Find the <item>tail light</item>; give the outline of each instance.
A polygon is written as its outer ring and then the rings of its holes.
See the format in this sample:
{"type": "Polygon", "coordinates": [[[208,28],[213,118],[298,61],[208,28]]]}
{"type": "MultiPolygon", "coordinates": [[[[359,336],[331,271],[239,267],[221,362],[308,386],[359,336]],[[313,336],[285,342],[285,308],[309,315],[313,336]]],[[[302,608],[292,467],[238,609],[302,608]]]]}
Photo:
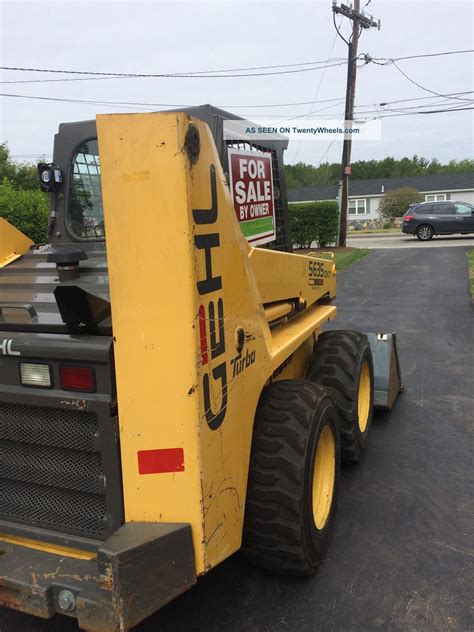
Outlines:
{"type": "Polygon", "coordinates": [[[414,216],[407,214],[409,215],[405,215],[403,219],[405,221],[410,221],[414,219],[414,216]]]}
{"type": "Polygon", "coordinates": [[[95,392],[96,388],[95,381],[95,375],[93,367],[71,366],[62,365],[60,369],[61,388],[65,390],[87,392],[95,392]]]}

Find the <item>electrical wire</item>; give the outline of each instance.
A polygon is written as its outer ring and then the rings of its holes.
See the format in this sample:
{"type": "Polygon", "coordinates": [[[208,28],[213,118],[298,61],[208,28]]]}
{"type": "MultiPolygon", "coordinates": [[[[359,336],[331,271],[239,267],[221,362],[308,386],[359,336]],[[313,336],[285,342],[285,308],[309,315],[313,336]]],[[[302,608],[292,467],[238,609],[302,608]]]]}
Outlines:
{"type": "Polygon", "coordinates": [[[349,42],[342,34],[339,27],[336,24],[335,12],[333,10],[333,21],[334,27],[337,33],[341,39],[345,42],[347,46],[349,46],[349,42]]]}
{"type": "MultiPolygon", "coordinates": [[[[358,115],[371,114],[375,111],[377,112],[404,112],[413,110],[424,111],[419,108],[447,107],[452,105],[452,101],[445,99],[435,103],[421,104],[403,107],[396,107],[388,108],[384,106],[380,109],[380,104],[374,104],[374,110],[362,110],[358,109],[357,112],[358,115]]],[[[454,111],[456,109],[461,109],[470,102],[462,103],[462,102],[457,105],[451,107],[454,111]]],[[[366,107],[361,105],[359,108],[366,107]]]]}
{"type": "Polygon", "coordinates": [[[425,115],[443,113],[465,111],[470,110],[474,110],[474,106],[469,107],[463,107],[443,109],[433,110],[429,111],[407,112],[402,113],[386,114],[378,116],[373,117],[372,121],[373,120],[386,118],[391,117],[403,116],[420,115],[425,115]]]}
{"type": "MultiPolygon", "coordinates": [[[[0,67],[3,70],[8,70],[28,72],[40,72],[84,74],[97,74],[101,76],[97,77],[92,77],[68,79],[64,78],[60,79],[22,80],[4,81],[0,82],[5,84],[10,83],[27,83],[50,82],[80,81],[125,78],[152,78],[161,76],[163,75],[139,74],[115,73],[93,73],[81,71],[35,69],[16,67],[6,67],[0,67]]],[[[287,64],[260,66],[230,69],[199,71],[192,71],[184,73],[170,73],[163,76],[171,76],[212,74],[219,72],[232,72],[252,70],[258,70],[295,67],[300,66],[310,66],[322,64],[326,64],[333,61],[345,61],[345,58],[340,57],[324,60],[287,64]]]]}
{"type": "MultiPolygon", "coordinates": [[[[148,111],[150,107],[194,107],[190,104],[180,104],[115,101],[78,99],[70,98],[48,97],[37,95],[31,95],[4,93],[0,93],[0,97],[24,99],[40,100],[69,103],[78,103],[88,105],[97,105],[133,109],[137,109],[148,111]]],[[[287,120],[299,118],[313,114],[335,107],[345,100],[342,98],[317,101],[313,103],[321,103],[334,102],[330,106],[313,111],[309,114],[299,115],[293,115],[286,113],[272,113],[272,117],[292,117],[287,120]]],[[[437,98],[433,97],[424,97],[401,99],[383,102],[378,104],[369,103],[357,105],[356,108],[369,107],[383,107],[398,103],[437,98]]],[[[265,106],[231,105],[219,105],[219,107],[243,108],[250,107],[269,107],[291,105],[300,105],[296,103],[294,104],[269,104],[265,106]]],[[[268,116],[261,113],[252,112],[254,113],[243,113],[242,116],[268,116]]],[[[469,94],[474,92],[474,91],[467,91],[451,94],[469,94]]],[[[357,111],[358,115],[371,113],[370,109],[368,112],[357,111]]],[[[426,104],[425,106],[421,105],[418,107],[432,107],[434,104],[426,104]]],[[[311,102],[302,102],[301,105],[305,105],[311,102]]]]}
{"type": "MultiPolygon", "coordinates": [[[[340,66],[347,63],[345,59],[340,57],[335,57],[324,60],[284,64],[210,70],[166,73],[117,73],[107,72],[36,68],[13,66],[0,66],[0,70],[10,71],[82,75],[89,75],[90,77],[79,79],[55,79],[33,80],[20,80],[24,82],[40,82],[86,80],[96,78],[107,78],[111,79],[132,78],[212,78],[259,76],[305,72],[330,67],[329,62],[340,62],[340,66]],[[263,73],[237,74],[221,74],[224,73],[238,73],[256,70],[270,70],[276,68],[295,68],[291,70],[263,73]],[[299,68],[303,66],[312,66],[309,68],[299,68]],[[319,68],[314,66],[324,65],[319,68]]],[[[375,57],[370,57],[370,61],[384,66],[398,61],[458,54],[473,53],[474,49],[446,51],[434,53],[428,53],[391,58],[375,57]]],[[[348,41],[343,37],[335,22],[335,15],[333,12],[333,19],[336,30],[343,41],[348,45],[348,41]]]]}
{"type": "Polygon", "coordinates": [[[439,97],[447,98],[460,101],[473,101],[468,99],[468,100],[457,97],[456,96],[452,97],[446,97],[446,95],[432,90],[425,87],[411,78],[399,67],[395,61],[391,62],[402,76],[403,76],[411,83],[426,92],[430,93],[439,97]]]}
{"type": "Polygon", "coordinates": [[[48,101],[72,103],[77,103],[89,105],[102,105],[114,107],[129,108],[147,110],[150,108],[140,108],[139,106],[125,103],[101,101],[78,99],[68,98],[50,97],[35,95],[24,95],[4,93],[0,93],[0,97],[7,97],[12,98],[27,99],[48,101]]]}
{"type": "MultiPolygon", "coordinates": [[[[324,70],[320,77],[320,80],[316,89],[311,107],[314,108],[315,103],[320,91],[322,83],[324,79],[325,75],[325,70],[324,70]]],[[[295,149],[295,152],[293,156],[293,162],[295,162],[301,145],[301,141],[299,141],[295,149]]],[[[336,33],[333,40],[329,54],[331,57],[338,35],[337,33],[336,33]]],[[[312,109],[308,114],[308,116],[315,113],[312,109]]],[[[329,106],[325,109],[329,109],[335,106],[329,106]]],[[[342,17],[339,26],[340,27],[342,23],[342,17]]],[[[300,115],[302,116],[297,118],[304,118],[304,115],[300,115]]],[[[333,12],[333,16],[335,15],[333,12]]]]}
{"type": "MultiPolygon", "coordinates": [[[[340,58],[335,58],[340,60],[337,63],[287,70],[251,73],[241,73],[234,69],[218,71],[209,71],[178,73],[161,73],[157,74],[139,73],[114,73],[106,72],[45,69],[16,67],[0,66],[0,70],[30,72],[83,75],[119,78],[219,78],[252,77],[283,75],[315,71],[348,64],[347,61],[340,58]],[[233,73],[231,74],[221,74],[223,73],[233,73]]],[[[326,62],[316,62],[319,64],[326,62]]]]}
{"type": "MultiPolygon", "coordinates": [[[[406,60],[423,58],[428,57],[434,57],[450,55],[459,54],[470,53],[474,53],[474,49],[464,49],[466,50],[461,50],[447,51],[435,53],[429,53],[405,56],[394,58],[394,61],[399,61],[406,60]]],[[[376,58],[379,59],[385,59],[383,58],[376,58]]]]}
{"type": "MultiPolygon", "coordinates": [[[[435,96],[420,97],[401,99],[390,101],[383,102],[376,104],[382,107],[386,105],[405,102],[438,98],[435,96]]],[[[469,91],[457,92],[452,93],[448,93],[444,95],[446,98],[450,96],[461,95],[466,94],[470,94],[474,93],[474,89],[469,91]]],[[[361,107],[366,107],[364,106],[358,106],[361,107]]]]}

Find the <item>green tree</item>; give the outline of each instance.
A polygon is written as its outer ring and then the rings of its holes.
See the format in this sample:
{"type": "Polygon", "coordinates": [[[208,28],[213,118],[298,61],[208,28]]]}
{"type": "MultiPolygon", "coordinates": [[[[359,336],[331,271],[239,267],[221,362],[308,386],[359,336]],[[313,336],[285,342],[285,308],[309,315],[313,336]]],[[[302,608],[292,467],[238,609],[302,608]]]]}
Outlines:
{"type": "Polygon", "coordinates": [[[16,188],[6,177],[0,185],[0,216],[5,218],[8,222],[15,226],[36,243],[44,243],[47,238],[48,210],[49,205],[47,196],[39,190],[24,190],[16,188]]]}
{"type": "MultiPolygon", "coordinates": [[[[384,178],[419,175],[438,173],[454,173],[474,171],[474,159],[452,160],[445,165],[435,158],[430,159],[415,154],[412,158],[406,157],[398,159],[389,156],[381,160],[360,160],[352,163],[352,179],[357,180],[373,178],[384,178]]],[[[341,168],[339,163],[325,163],[321,164],[317,167],[304,163],[299,163],[285,166],[288,187],[292,188],[304,186],[315,186],[334,185],[340,180],[341,168]]]]}
{"type": "Polygon", "coordinates": [[[422,197],[416,189],[408,187],[393,190],[386,193],[380,202],[379,209],[380,214],[385,218],[389,219],[395,217],[402,217],[411,204],[422,201],[422,197]]]}
{"type": "Polygon", "coordinates": [[[16,187],[25,190],[38,190],[38,178],[36,165],[28,163],[17,163],[12,160],[8,146],[5,142],[0,145],[0,182],[7,178],[16,187]]]}
{"type": "Polygon", "coordinates": [[[315,184],[318,180],[317,173],[318,175],[318,170],[315,166],[306,164],[301,162],[294,165],[285,165],[285,171],[286,179],[288,188],[294,188],[302,186],[310,186],[315,184]]]}

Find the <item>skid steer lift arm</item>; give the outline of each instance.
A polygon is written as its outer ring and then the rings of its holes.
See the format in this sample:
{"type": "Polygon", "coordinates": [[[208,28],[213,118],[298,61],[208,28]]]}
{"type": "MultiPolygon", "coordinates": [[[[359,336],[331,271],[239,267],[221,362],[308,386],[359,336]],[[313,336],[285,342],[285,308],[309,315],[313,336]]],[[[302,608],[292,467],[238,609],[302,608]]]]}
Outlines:
{"type": "Polygon", "coordinates": [[[254,417],[263,387],[274,379],[303,377],[320,327],[337,313],[331,302],[335,295],[336,277],[334,261],[250,248],[241,233],[210,130],[204,123],[181,113],[98,116],[97,123],[106,234],[123,493],[124,523],[112,536],[95,546],[72,537],[67,545],[47,545],[37,532],[33,540],[2,536],[0,603],[48,618],[58,611],[76,616],[81,627],[90,630],[127,630],[189,587],[200,576],[240,548],[254,417]]]}

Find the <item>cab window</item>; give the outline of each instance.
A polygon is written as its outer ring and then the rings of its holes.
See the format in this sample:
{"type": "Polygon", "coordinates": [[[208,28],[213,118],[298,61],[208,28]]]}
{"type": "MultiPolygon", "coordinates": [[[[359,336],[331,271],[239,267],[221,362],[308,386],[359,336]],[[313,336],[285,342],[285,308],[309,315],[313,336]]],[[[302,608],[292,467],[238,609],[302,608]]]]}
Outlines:
{"type": "Polygon", "coordinates": [[[67,214],[67,223],[69,229],[77,238],[95,240],[103,240],[105,236],[102,198],[100,176],[100,163],[97,139],[92,139],[82,144],[73,157],[72,164],[72,174],[70,196],[67,214]]]}

